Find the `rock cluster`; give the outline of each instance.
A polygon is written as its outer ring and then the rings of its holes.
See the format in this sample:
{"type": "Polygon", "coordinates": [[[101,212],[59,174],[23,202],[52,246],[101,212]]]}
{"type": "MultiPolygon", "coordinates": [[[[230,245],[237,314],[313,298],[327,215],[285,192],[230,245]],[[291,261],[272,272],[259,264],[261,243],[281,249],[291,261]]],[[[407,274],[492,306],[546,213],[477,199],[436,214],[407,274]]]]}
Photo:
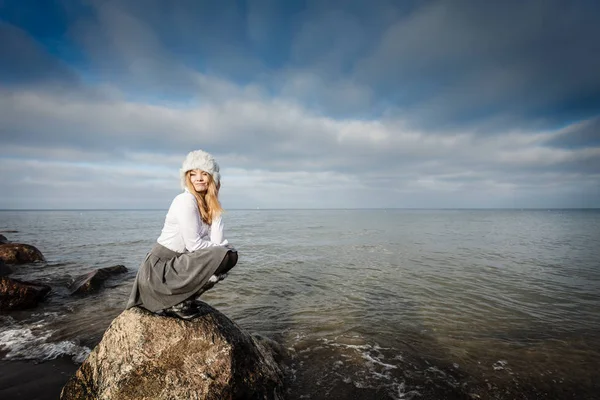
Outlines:
{"type": "MultiPolygon", "coordinates": [[[[46,261],[42,253],[35,246],[19,243],[11,243],[5,236],[0,234],[0,275],[1,279],[0,288],[0,311],[9,311],[35,307],[51,290],[50,286],[8,278],[10,274],[14,272],[10,265],[19,265],[46,261]]],[[[71,294],[88,294],[97,291],[107,279],[113,275],[125,273],[129,270],[122,264],[110,267],[97,269],[76,278],[68,288],[71,294]]]]}
{"type": "Polygon", "coordinates": [[[214,308],[202,303],[200,316],[188,321],[172,317],[160,316],[136,307],[125,311],[115,319],[105,333],[102,340],[94,349],[75,374],[66,384],[61,393],[61,400],[88,399],[121,400],[146,399],[205,399],[209,400],[236,399],[283,399],[283,373],[273,356],[272,349],[262,340],[255,339],[214,308]]]}
{"type": "Polygon", "coordinates": [[[15,265],[39,262],[44,262],[45,258],[37,248],[31,245],[18,243],[11,243],[5,236],[0,234],[0,311],[8,311],[17,310],[35,307],[51,290],[50,286],[33,282],[26,282],[21,280],[8,278],[8,275],[14,272],[10,265],[15,265]]]}

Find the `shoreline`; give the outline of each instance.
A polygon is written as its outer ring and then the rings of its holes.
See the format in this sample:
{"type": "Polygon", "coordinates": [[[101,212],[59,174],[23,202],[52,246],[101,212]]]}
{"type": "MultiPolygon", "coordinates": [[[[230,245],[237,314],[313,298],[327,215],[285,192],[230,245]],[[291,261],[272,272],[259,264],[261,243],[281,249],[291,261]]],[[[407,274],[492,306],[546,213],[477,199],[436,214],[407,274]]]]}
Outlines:
{"type": "Polygon", "coordinates": [[[40,362],[17,360],[0,360],[0,398],[4,399],[19,400],[57,400],[60,396],[61,391],[66,382],[77,370],[79,366],[66,357],[62,357],[56,359],[40,362]]]}

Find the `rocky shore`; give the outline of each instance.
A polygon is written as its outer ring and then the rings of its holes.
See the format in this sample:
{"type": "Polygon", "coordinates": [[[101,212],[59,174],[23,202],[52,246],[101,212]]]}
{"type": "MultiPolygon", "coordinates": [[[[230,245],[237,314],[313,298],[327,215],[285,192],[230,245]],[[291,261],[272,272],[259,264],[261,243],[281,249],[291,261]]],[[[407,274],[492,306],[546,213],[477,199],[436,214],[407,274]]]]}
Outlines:
{"type": "MultiPolygon", "coordinates": [[[[0,397],[15,399],[50,399],[59,397],[64,400],[81,399],[260,399],[276,400],[285,398],[282,360],[289,355],[283,347],[268,338],[250,334],[217,310],[205,303],[199,303],[199,314],[189,321],[172,316],[160,316],[137,307],[124,311],[112,321],[102,338],[79,368],[66,360],[58,359],[36,365],[26,361],[0,361],[0,397]],[[22,375],[34,375],[37,385],[30,385],[22,375]]],[[[40,282],[10,278],[13,270],[46,262],[42,253],[33,246],[21,243],[12,243],[2,235],[0,246],[0,313],[7,315],[25,309],[35,309],[40,303],[52,297],[53,288],[40,282]]],[[[104,281],[128,272],[123,265],[99,268],[72,279],[66,288],[70,296],[92,296],[103,288],[104,281]]]]}

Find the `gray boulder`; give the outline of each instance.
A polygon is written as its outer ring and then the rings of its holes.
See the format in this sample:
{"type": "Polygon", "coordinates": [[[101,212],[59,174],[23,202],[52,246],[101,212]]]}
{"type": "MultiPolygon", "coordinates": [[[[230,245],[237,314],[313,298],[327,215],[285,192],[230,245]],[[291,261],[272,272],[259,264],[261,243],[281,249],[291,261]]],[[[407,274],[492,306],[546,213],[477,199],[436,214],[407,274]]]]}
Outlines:
{"type": "Polygon", "coordinates": [[[0,244],[4,244],[9,242],[7,238],[4,235],[0,234],[0,244]]]}
{"type": "Polygon", "coordinates": [[[100,342],[63,388],[60,400],[86,399],[123,400],[144,399],[203,399],[209,400],[234,399],[284,399],[283,375],[270,350],[218,311],[202,302],[200,316],[190,320],[157,315],[137,307],[125,311],[113,320],[100,342]]]}
{"type": "Polygon", "coordinates": [[[117,265],[115,266],[97,269],[76,278],[74,280],[68,288],[71,295],[78,294],[85,294],[94,292],[101,288],[103,282],[113,275],[125,273],[128,271],[126,267],[122,265],[117,265]]]}
{"type": "Polygon", "coordinates": [[[5,277],[0,277],[0,311],[9,311],[34,307],[50,292],[51,288],[46,285],[18,280],[5,277]]]}

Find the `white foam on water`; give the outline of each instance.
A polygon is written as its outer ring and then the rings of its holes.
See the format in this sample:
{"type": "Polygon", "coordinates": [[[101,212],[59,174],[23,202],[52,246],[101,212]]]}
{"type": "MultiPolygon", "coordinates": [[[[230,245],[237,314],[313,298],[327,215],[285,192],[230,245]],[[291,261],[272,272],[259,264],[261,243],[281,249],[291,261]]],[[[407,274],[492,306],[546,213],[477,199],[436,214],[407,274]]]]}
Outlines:
{"type": "Polygon", "coordinates": [[[497,360],[492,366],[495,371],[500,371],[505,370],[511,373],[511,369],[507,367],[508,363],[507,361],[503,360],[497,360]]]}
{"type": "MultiPolygon", "coordinates": [[[[330,339],[322,338],[320,341],[326,346],[333,347],[344,350],[339,356],[346,360],[346,363],[340,360],[333,362],[333,368],[337,371],[336,374],[344,383],[351,384],[355,387],[361,389],[378,389],[385,388],[389,397],[396,400],[406,400],[421,395],[415,391],[406,391],[405,383],[401,381],[391,373],[392,371],[397,370],[399,366],[392,363],[394,361],[402,361],[402,356],[396,355],[387,362],[384,362],[385,358],[383,351],[387,350],[393,352],[394,349],[381,347],[377,344],[362,343],[356,344],[345,343],[330,339]],[[356,361],[363,359],[363,367],[356,371],[352,372],[353,366],[357,366],[356,361]]],[[[315,346],[320,348],[323,346],[315,346]]]]}
{"type": "MultiPolygon", "coordinates": [[[[365,352],[361,354],[363,358],[367,360],[368,362],[382,366],[385,370],[394,369],[398,368],[397,367],[396,365],[389,364],[382,362],[379,358],[371,356],[371,354],[367,352],[365,352]]],[[[380,355],[380,357],[382,357],[383,358],[384,357],[380,355]]]]}
{"type": "Polygon", "coordinates": [[[44,326],[37,324],[30,327],[13,326],[0,332],[0,352],[4,353],[3,360],[28,360],[45,361],[54,359],[61,356],[71,356],[73,361],[81,364],[92,350],[84,346],[80,346],[70,341],[52,342],[47,342],[53,332],[38,330],[44,326]]]}
{"type": "MultiPolygon", "coordinates": [[[[381,352],[381,350],[389,350],[389,348],[383,348],[376,344],[374,345],[367,344],[359,345],[348,344],[338,343],[328,343],[332,346],[337,347],[341,347],[349,349],[355,350],[359,353],[361,357],[367,361],[367,366],[374,367],[372,366],[378,365],[384,368],[385,371],[398,368],[398,366],[392,364],[386,363],[382,361],[385,357],[381,352]]],[[[397,359],[397,356],[393,358],[393,359],[397,359]]],[[[381,375],[377,373],[373,375],[381,375]]]]}
{"type": "Polygon", "coordinates": [[[33,318],[36,318],[41,317],[43,320],[47,318],[48,317],[55,318],[61,315],[62,314],[57,311],[53,312],[49,312],[45,311],[46,312],[35,312],[31,314],[32,319],[33,318]]]}
{"type": "Polygon", "coordinates": [[[426,371],[430,372],[435,375],[441,376],[442,377],[446,377],[447,375],[446,373],[435,366],[431,366],[427,368],[426,371]]]}
{"type": "Polygon", "coordinates": [[[373,347],[369,345],[356,345],[337,343],[331,343],[332,346],[349,348],[350,349],[361,350],[365,350],[372,349],[373,347]]]}
{"type": "Polygon", "coordinates": [[[407,389],[404,383],[399,383],[401,384],[393,383],[394,391],[391,396],[396,400],[410,400],[422,397],[422,395],[419,391],[415,390],[411,390],[407,391],[407,389]]]}

